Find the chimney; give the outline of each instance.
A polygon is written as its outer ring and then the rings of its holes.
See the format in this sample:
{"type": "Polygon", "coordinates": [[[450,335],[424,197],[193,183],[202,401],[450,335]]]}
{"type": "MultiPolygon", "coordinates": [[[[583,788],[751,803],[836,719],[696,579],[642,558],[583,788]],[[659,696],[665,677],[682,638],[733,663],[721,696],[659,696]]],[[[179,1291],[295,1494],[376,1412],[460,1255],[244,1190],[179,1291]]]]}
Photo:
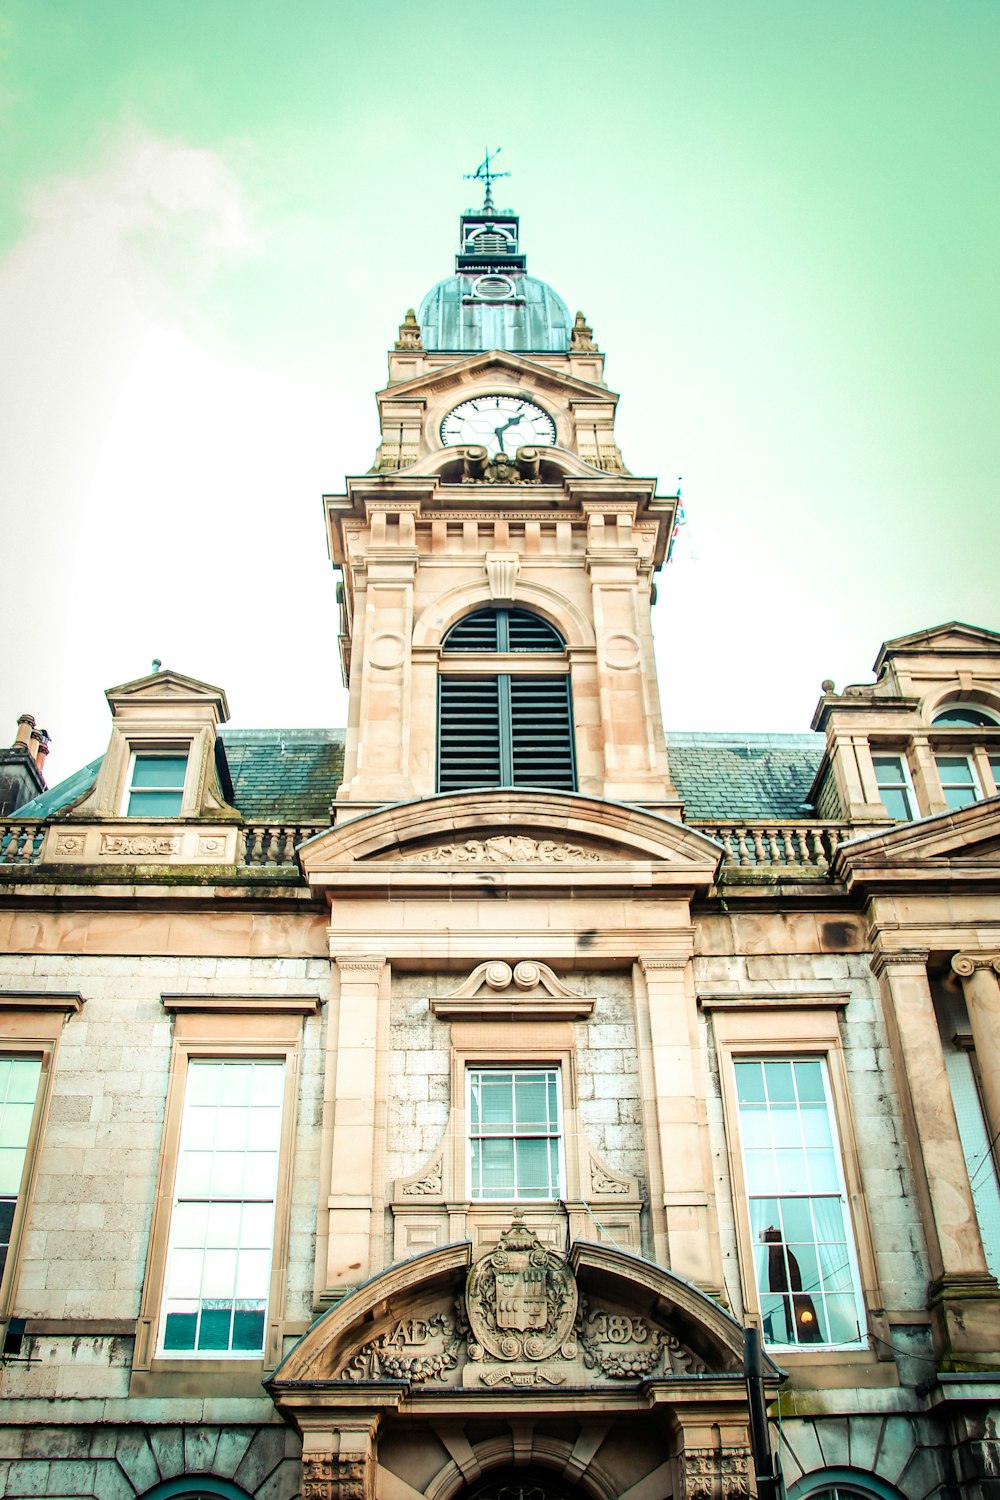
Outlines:
{"type": "Polygon", "coordinates": [[[18,719],[16,737],[9,747],[0,748],[0,817],[11,817],[24,805],[46,790],[44,763],[50,747],[47,730],[37,728],[34,716],[23,713],[18,719]]]}
{"type": "Polygon", "coordinates": [[[37,739],[37,745],[35,751],[35,763],[40,773],[44,776],[44,769],[45,761],[50,751],[51,745],[50,738],[45,728],[37,731],[33,738],[37,739]]]}
{"type": "Polygon", "coordinates": [[[21,744],[29,747],[36,723],[35,718],[29,714],[22,714],[18,720],[18,725],[14,745],[21,744]]]}

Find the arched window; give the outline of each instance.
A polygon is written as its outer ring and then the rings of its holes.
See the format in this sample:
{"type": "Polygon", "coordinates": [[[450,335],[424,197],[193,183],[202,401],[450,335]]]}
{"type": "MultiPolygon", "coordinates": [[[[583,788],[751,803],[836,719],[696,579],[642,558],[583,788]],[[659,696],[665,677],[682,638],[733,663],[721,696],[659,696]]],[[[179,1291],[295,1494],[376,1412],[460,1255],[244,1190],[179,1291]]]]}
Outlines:
{"type": "Polygon", "coordinates": [[[534,787],[571,792],[576,789],[571,692],[565,643],[557,630],[544,619],[522,608],[482,608],[460,619],[446,635],[441,651],[452,660],[439,676],[438,791],[447,792],[483,787],[534,787]],[[509,658],[548,657],[542,670],[509,658]]]}
{"type": "Polygon", "coordinates": [[[972,704],[954,703],[946,706],[934,716],[932,723],[934,727],[997,727],[998,721],[994,715],[972,704]]]}
{"type": "Polygon", "coordinates": [[[900,1493],[896,1488],[872,1474],[845,1467],[828,1469],[803,1476],[791,1486],[788,1492],[788,1500],[902,1500],[900,1493]]]}
{"type": "Polygon", "coordinates": [[[189,1475],[164,1481],[145,1493],[140,1500],[249,1500],[247,1492],[228,1481],[213,1476],[189,1475]]]}

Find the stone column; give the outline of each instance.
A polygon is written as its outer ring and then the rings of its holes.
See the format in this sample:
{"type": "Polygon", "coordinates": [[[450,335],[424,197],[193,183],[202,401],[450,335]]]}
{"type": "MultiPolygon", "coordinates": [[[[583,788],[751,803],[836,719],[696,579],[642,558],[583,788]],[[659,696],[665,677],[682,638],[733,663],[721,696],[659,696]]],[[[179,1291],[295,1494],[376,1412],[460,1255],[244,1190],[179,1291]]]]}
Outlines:
{"type": "Polygon", "coordinates": [[[328,1137],[329,1178],[326,1292],[340,1295],[372,1275],[371,1248],[374,1179],[376,1174],[378,1029],[379,1009],[389,972],[383,956],[333,956],[340,982],[335,1015],[331,1015],[324,1115],[328,1137]]]}
{"type": "Polygon", "coordinates": [[[311,1418],[302,1421],[303,1450],[301,1500],[374,1500],[376,1461],[374,1439],[380,1415],[358,1411],[346,1423],[339,1421],[336,1427],[314,1426],[311,1418]]]}
{"type": "Polygon", "coordinates": [[[927,974],[925,950],[887,951],[878,947],[871,963],[880,985],[927,1242],[932,1278],[929,1301],[938,1353],[944,1367],[995,1366],[1000,1345],[1000,1293],[987,1268],[927,974]]]}
{"type": "Polygon", "coordinates": [[[643,956],[638,960],[645,980],[646,1002],[639,1005],[639,1042],[648,1059],[654,1098],[643,1100],[648,1152],[655,1162],[662,1185],[662,1219],[654,1203],[654,1240],[658,1240],[657,1257],[672,1270],[718,1298],[722,1279],[708,1140],[707,1113],[702,1076],[697,1013],[690,957],[643,956]]]}
{"type": "Polygon", "coordinates": [[[978,1066],[990,1140],[996,1142],[1000,1137],[1000,955],[993,953],[960,953],[953,958],[951,968],[960,977],[966,1003],[978,1066]]]}

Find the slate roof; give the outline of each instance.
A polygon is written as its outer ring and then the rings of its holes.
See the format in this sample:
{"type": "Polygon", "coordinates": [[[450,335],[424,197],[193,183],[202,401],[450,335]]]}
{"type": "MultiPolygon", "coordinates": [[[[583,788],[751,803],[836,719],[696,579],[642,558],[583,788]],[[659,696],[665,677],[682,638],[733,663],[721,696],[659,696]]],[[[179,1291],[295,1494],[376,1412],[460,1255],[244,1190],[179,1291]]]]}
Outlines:
{"type": "Polygon", "coordinates": [[[33,821],[45,819],[70,806],[91,789],[103,760],[100,756],[35,798],[22,805],[10,818],[20,821],[33,821]]]}
{"type": "MultiPolygon", "coordinates": [[[[824,736],[817,734],[788,735],[691,733],[674,732],[666,735],[671,771],[689,820],[752,818],[792,819],[815,814],[805,803],[823,752],[824,736]]],[[[344,731],[336,729],[224,729],[220,732],[233,784],[233,802],[248,821],[328,824],[331,803],[343,775],[344,731]]],[[[18,810],[17,818],[29,821],[48,817],[70,806],[92,786],[101,762],[99,758],[18,810]]]]}
{"type": "Polygon", "coordinates": [[[225,729],[220,732],[233,784],[233,803],[248,820],[315,823],[327,826],[330,821],[330,805],[343,776],[344,730],[335,729],[225,729]]]}
{"type": "Polygon", "coordinates": [[[816,814],[806,800],[823,753],[825,738],[819,734],[667,733],[668,760],[673,780],[684,801],[687,820],[754,818],[792,819],[816,814]]]}

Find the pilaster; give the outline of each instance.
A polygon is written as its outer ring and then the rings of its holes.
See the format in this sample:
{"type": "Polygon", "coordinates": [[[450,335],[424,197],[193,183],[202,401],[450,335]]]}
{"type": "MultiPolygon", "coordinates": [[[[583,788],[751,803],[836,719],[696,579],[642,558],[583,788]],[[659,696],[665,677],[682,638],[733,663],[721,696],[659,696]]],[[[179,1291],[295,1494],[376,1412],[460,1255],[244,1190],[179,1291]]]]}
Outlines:
{"type": "Polygon", "coordinates": [[[597,657],[599,704],[604,753],[604,796],[617,800],[677,799],[670,781],[656,686],[649,618],[649,560],[642,555],[634,538],[635,501],[583,501],[582,507],[587,519],[586,565],[590,578],[597,657]]]}
{"type": "Polygon", "coordinates": [[[970,1022],[990,1141],[1000,1140],[1000,955],[993,953],[959,953],[952,959],[951,968],[960,978],[970,1022]]]}
{"type": "Polygon", "coordinates": [[[639,957],[642,982],[636,984],[640,1044],[651,1076],[652,1096],[644,1098],[647,1149],[656,1169],[651,1176],[651,1192],[660,1200],[652,1205],[657,1258],[672,1270],[718,1298],[722,1277],[708,1139],[706,1098],[700,1063],[697,1010],[690,955],[639,957]]]}
{"type": "Polygon", "coordinates": [[[877,941],[872,966],[879,982],[926,1235],[932,1277],[928,1300],[938,1355],[945,1368],[995,1368],[1000,1346],[1000,1291],[986,1265],[970,1183],[956,1118],[926,967],[927,950],[885,950],[877,941]]]}
{"type": "Polygon", "coordinates": [[[372,1274],[372,1245],[376,1182],[382,1177],[379,1144],[379,1036],[380,1016],[390,977],[385,958],[375,955],[342,956],[332,955],[339,984],[331,1023],[324,1108],[325,1127],[328,1133],[329,1189],[327,1205],[327,1255],[325,1296],[339,1296],[372,1274]]]}

